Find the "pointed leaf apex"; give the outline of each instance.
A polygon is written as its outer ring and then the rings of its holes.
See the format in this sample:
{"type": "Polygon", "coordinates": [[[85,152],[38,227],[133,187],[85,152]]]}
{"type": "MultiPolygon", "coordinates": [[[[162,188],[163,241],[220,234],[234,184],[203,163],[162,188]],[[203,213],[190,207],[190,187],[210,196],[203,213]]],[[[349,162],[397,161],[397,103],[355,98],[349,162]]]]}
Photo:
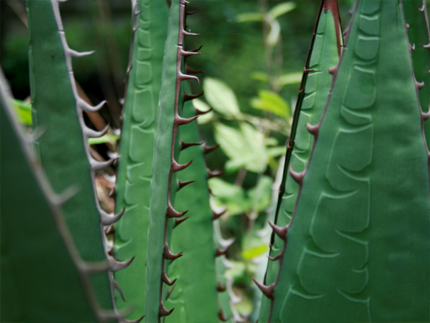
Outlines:
{"type": "Polygon", "coordinates": [[[254,282],[257,286],[262,292],[264,295],[270,299],[273,299],[274,293],[275,283],[272,284],[267,286],[263,284],[260,283],[254,279],[253,280],[254,282]]]}

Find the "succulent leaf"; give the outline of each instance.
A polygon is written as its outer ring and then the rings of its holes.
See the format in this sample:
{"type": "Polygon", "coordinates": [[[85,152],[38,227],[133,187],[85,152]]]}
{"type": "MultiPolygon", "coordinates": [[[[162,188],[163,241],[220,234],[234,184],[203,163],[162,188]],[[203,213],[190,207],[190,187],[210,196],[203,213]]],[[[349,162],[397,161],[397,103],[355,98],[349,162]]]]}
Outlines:
{"type": "MultiPolygon", "coordinates": [[[[97,264],[85,263],[80,257],[63,217],[64,198],[55,194],[40,166],[35,154],[29,144],[30,140],[16,120],[4,89],[4,79],[0,79],[0,109],[2,158],[1,176],[3,183],[7,183],[7,190],[2,190],[1,199],[1,287],[2,310],[0,318],[1,322],[45,322],[49,323],[66,322],[112,322],[108,317],[115,318],[114,314],[102,311],[99,307],[90,283],[90,270],[107,270],[107,262],[97,264]],[[21,199],[25,195],[25,204],[21,199]]],[[[64,200],[72,198],[71,193],[64,200]]]]}
{"type": "MultiPolygon", "coordinates": [[[[275,218],[275,224],[271,224],[275,234],[272,238],[272,249],[269,256],[275,261],[269,261],[265,282],[267,285],[271,285],[276,281],[279,269],[280,252],[285,242],[285,236],[297,198],[299,189],[299,183],[308,162],[315,136],[309,130],[309,124],[316,125],[321,118],[333,79],[328,70],[338,63],[340,51],[342,44],[341,33],[339,21],[339,13],[337,7],[337,1],[322,0],[321,6],[307,60],[305,66],[305,70],[298,99],[287,151],[284,173],[275,218]],[[289,172],[292,168],[296,172],[289,172]]],[[[261,317],[268,317],[272,301],[264,297],[262,301],[261,317]]]]}
{"type": "Polygon", "coordinates": [[[164,46],[167,35],[168,6],[164,1],[144,0],[138,1],[133,11],[134,30],[130,64],[127,84],[119,153],[121,157],[118,162],[118,172],[116,186],[116,209],[118,213],[125,207],[125,216],[114,225],[115,231],[114,254],[120,260],[125,261],[135,256],[134,262],[126,269],[115,273],[115,277],[128,302],[123,301],[120,294],[116,294],[116,308],[122,309],[132,306],[135,310],[126,317],[130,320],[136,319],[145,314],[145,292],[147,236],[149,221],[150,187],[152,179],[153,152],[157,122],[157,109],[161,84],[161,75],[164,46]]]}
{"type": "MultiPolygon", "coordinates": [[[[88,139],[81,106],[83,101],[77,94],[71,64],[71,52],[66,42],[59,11],[59,3],[55,0],[31,0],[27,1],[30,50],[29,52],[30,64],[31,92],[33,115],[33,128],[35,132],[43,128],[43,133],[35,142],[42,166],[56,194],[60,194],[71,186],[77,187],[77,193],[62,205],[65,220],[81,257],[85,261],[106,261],[108,256],[105,252],[103,244],[102,229],[100,214],[100,208],[93,185],[96,170],[107,164],[95,162],[91,156],[87,145],[88,139]]],[[[113,307],[108,273],[105,271],[92,276],[91,280],[96,294],[102,308],[109,309],[113,307]]]]}
{"type": "Polygon", "coordinates": [[[354,14],[348,41],[341,60],[311,155],[287,236],[287,241],[275,290],[271,313],[270,322],[416,322],[429,320],[430,276],[430,218],[429,157],[423,134],[422,119],[401,1],[362,1],[354,14]]]}

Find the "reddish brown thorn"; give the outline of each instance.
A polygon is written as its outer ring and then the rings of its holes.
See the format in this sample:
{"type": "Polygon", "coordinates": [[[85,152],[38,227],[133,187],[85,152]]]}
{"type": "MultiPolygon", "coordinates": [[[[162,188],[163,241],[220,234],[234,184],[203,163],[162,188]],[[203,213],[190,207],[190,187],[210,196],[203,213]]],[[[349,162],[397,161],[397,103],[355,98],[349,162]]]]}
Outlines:
{"type": "Polygon", "coordinates": [[[421,90],[424,86],[425,85],[424,82],[420,82],[416,81],[415,83],[418,90],[421,90]]]}
{"type": "Polygon", "coordinates": [[[225,248],[224,249],[220,249],[216,247],[215,257],[218,257],[225,254],[228,250],[234,241],[232,241],[232,243],[225,248]]]}
{"type": "Polygon", "coordinates": [[[184,74],[180,72],[179,72],[178,76],[176,77],[178,77],[180,81],[189,80],[196,80],[199,85],[200,85],[200,79],[196,76],[192,75],[184,74]]]}
{"type": "Polygon", "coordinates": [[[185,93],[183,94],[183,98],[184,102],[197,98],[203,95],[204,94],[203,90],[201,93],[197,94],[189,94],[185,93]]]}
{"type": "Polygon", "coordinates": [[[304,71],[305,72],[312,72],[316,70],[314,69],[309,69],[305,68],[304,71]]]}
{"type": "Polygon", "coordinates": [[[194,69],[190,67],[190,66],[186,64],[185,67],[187,75],[188,74],[196,74],[203,73],[203,71],[201,70],[194,69]]]}
{"type": "Polygon", "coordinates": [[[190,184],[196,181],[192,180],[190,181],[183,181],[185,182],[179,181],[178,183],[178,187],[177,191],[181,190],[181,189],[190,184]]]}
{"type": "Polygon", "coordinates": [[[286,240],[286,237],[288,229],[289,228],[288,225],[284,226],[285,227],[280,227],[276,225],[269,221],[269,225],[271,226],[273,230],[282,240],[286,240]]]}
{"type": "Polygon", "coordinates": [[[295,172],[292,168],[290,168],[289,172],[292,178],[299,184],[302,182],[305,175],[306,171],[299,172],[295,172]]]}
{"type": "Polygon", "coordinates": [[[219,218],[224,214],[226,213],[226,209],[220,212],[211,211],[213,212],[213,220],[215,220],[219,218]]]}
{"type": "Polygon", "coordinates": [[[225,172],[223,171],[211,171],[211,170],[207,168],[206,171],[207,169],[208,177],[209,179],[215,177],[222,175],[225,172]]]}
{"type": "Polygon", "coordinates": [[[179,116],[176,116],[175,119],[175,124],[180,125],[178,126],[188,124],[192,122],[193,121],[198,118],[198,116],[194,116],[190,118],[183,118],[179,116]]]}
{"type": "Polygon", "coordinates": [[[176,217],[175,222],[174,228],[175,228],[180,224],[189,218],[189,217],[190,216],[179,219],[178,220],[176,217]]]}
{"type": "Polygon", "coordinates": [[[167,210],[167,217],[172,218],[177,218],[181,217],[187,213],[189,211],[187,210],[183,212],[179,212],[175,210],[169,200],[167,210]]]}
{"type": "Polygon", "coordinates": [[[274,293],[275,283],[272,284],[267,286],[263,284],[260,283],[254,279],[253,280],[257,286],[262,292],[264,295],[270,299],[273,299],[274,293]]]}
{"type": "Polygon", "coordinates": [[[188,57],[194,55],[199,55],[200,53],[201,52],[191,51],[186,51],[182,49],[181,48],[180,53],[183,57],[188,57]]]}
{"type": "Polygon", "coordinates": [[[409,29],[410,28],[410,24],[406,23],[405,25],[406,29],[409,29]]]}
{"type": "Polygon", "coordinates": [[[166,272],[163,270],[161,279],[162,279],[163,282],[169,286],[172,286],[176,281],[176,279],[175,279],[172,281],[171,282],[167,276],[166,272]]]}
{"type": "Polygon", "coordinates": [[[213,151],[218,148],[219,148],[219,145],[210,146],[206,146],[206,144],[203,144],[204,154],[207,154],[213,151]]]}
{"type": "Polygon", "coordinates": [[[166,298],[166,300],[169,298],[173,291],[176,285],[174,285],[171,289],[167,291],[166,298]]]}
{"type": "Polygon", "coordinates": [[[222,292],[226,291],[226,286],[224,286],[219,282],[218,281],[217,292],[222,292]]]}
{"type": "Polygon", "coordinates": [[[204,143],[200,142],[196,142],[186,143],[181,140],[180,143],[181,141],[181,151],[192,146],[201,145],[204,143]]]}
{"type": "Polygon", "coordinates": [[[212,111],[214,109],[210,108],[210,109],[206,111],[202,111],[194,107],[195,110],[197,115],[203,115],[208,113],[212,111]]]}
{"type": "Polygon", "coordinates": [[[226,322],[228,319],[224,317],[224,315],[222,309],[220,309],[218,315],[219,320],[223,321],[221,322],[226,322]]]}
{"type": "Polygon", "coordinates": [[[164,307],[163,303],[160,303],[159,314],[160,317],[167,316],[171,314],[173,312],[174,308],[170,309],[172,310],[168,310],[164,307]]]}
{"type": "Polygon", "coordinates": [[[123,292],[119,285],[117,281],[114,280],[113,283],[114,287],[119,293],[121,297],[124,302],[128,302],[127,301],[124,296],[123,292]]]}
{"type": "Polygon", "coordinates": [[[106,234],[110,234],[114,233],[114,228],[113,224],[111,225],[109,225],[106,230],[105,232],[106,234]]]}
{"type": "Polygon", "coordinates": [[[182,256],[182,252],[181,252],[177,254],[173,254],[170,250],[168,246],[167,242],[165,242],[163,256],[166,259],[171,260],[173,261],[182,256]]]}
{"type": "Polygon", "coordinates": [[[182,170],[186,168],[191,164],[193,160],[192,160],[186,164],[182,164],[182,165],[177,163],[177,162],[173,160],[172,163],[171,168],[173,172],[177,172],[182,170]]]}
{"type": "Polygon", "coordinates": [[[424,12],[426,7],[424,3],[423,5],[421,8],[417,8],[420,10],[418,11],[424,12]]]}
{"type": "Polygon", "coordinates": [[[110,191],[108,196],[111,197],[115,197],[116,196],[116,192],[115,187],[110,190],[112,191],[110,191]]]}
{"type": "Polygon", "coordinates": [[[304,91],[304,89],[300,89],[298,93],[299,94],[303,93],[304,91]]]}
{"type": "Polygon", "coordinates": [[[430,117],[430,110],[427,112],[421,112],[421,114],[423,121],[425,121],[429,119],[430,117]]]}
{"type": "Polygon", "coordinates": [[[111,248],[107,251],[108,255],[112,256],[113,255],[113,251],[114,249],[112,245],[111,248]]]}
{"type": "Polygon", "coordinates": [[[188,36],[198,36],[201,34],[196,33],[192,33],[185,30],[183,30],[182,33],[183,35],[188,36]]]}
{"type": "Polygon", "coordinates": [[[277,261],[278,260],[282,257],[282,253],[278,254],[277,256],[273,257],[269,256],[269,258],[268,256],[269,260],[273,261],[277,261]]]}
{"type": "Polygon", "coordinates": [[[192,15],[196,13],[198,11],[194,11],[188,12],[187,10],[186,15],[192,15]]]}
{"type": "Polygon", "coordinates": [[[203,46],[203,45],[202,45],[197,48],[190,51],[192,52],[199,52],[200,50],[203,46]]]}
{"type": "Polygon", "coordinates": [[[306,125],[308,132],[315,136],[317,135],[319,130],[319,126],[317,125],[312,125],[308,122],[307,121],[306,125]]]}
{"type": "Polygon", "coordinates": [[[338,69],[337,70],[337,66],[334,67],[330,68],[329,68],[328,72],[332,75],[335,75],[336,74],[338,69]]]}
{"type": "Polygon", "coordinates": [[[427,45],[422,45],[422,47],[426,49],[430,49],[430,44],[425,44],[427,45]]]}

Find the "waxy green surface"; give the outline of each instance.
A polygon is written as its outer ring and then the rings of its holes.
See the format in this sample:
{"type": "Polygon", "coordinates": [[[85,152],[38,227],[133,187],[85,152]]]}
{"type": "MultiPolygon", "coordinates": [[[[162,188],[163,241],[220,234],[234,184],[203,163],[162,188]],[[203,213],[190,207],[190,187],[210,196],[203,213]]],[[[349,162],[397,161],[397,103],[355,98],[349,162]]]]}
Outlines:
{"type": "MultiPolygon", "coordinates": [[[[165,246],[169,244],[170,229],[173,224],[173,220],[167,216],[168,210],[168,203],[174,203],[174,197],[176,190],[176,177],[173,171],[175,166],[174,162],[179,152],[178,142],[179,136],[175,121],[182,108],[182,86],[177,81],[182,63],[178,52],[182,45],[181,41],[183,28],[180,24],[183,18],[180,13],[182,4],[177,0],[171,2],[167,37],[163,62],[162,82],[159,105],[156,136],[154,148],[153,177],[151,184],[150,219],[148,234],[148,244],[146,282],[146,292],[145,307],[145,322],[151,323],[160,321],[163,299],[162,295],[165,288],[161,279],[163,271],[167,269],[171,261],[164,258],[165,246]]],[[[168,307],[167,311],[172,310],[168,307]]]]}
{"type": "MultiPolygon", "coordinates": [[[[85,149],[87,138],[81,129],[82,111],[77,109],[78,99],[72,80],[73,76],[71,70],[71,53],[67,46],[61,24],[57,1],[41,0],[28,0],[27,5],[28,12],[30,77],[34,133],[41,134],[36,143],[42,166],[56,194],[60,194],[71,187],[75,187],[78,191],[73,197],[64,204],[62,208],[67,225],[73,237],[74,242],[83,260],[88,261],[97,261],[106,260],[102,239],[100,220],[91,174],[91,167],[88,159],[89,154],[85,149]]],[[[112,305],[109,281],[107,271],[92,276],[93,286],[102,308],[111,309],[112,305]]]]}
{"type": "MultiPolygon", "coordinates": [[[[404,11],[406,23],[409,25],[408,31],[409,41],[413,49],[412,52],[412,56],[414,68],[414,73],[417,81],[423,83],[423,87],[419,92],[421,106],[424,112],[428,112],[430,105],[430,74],[429,70],[430,64],[430,38],[428,17],[426,3],[424,0],[403,0],[404,11]]],[[[430,148],[430,122],[426,121],[424,124],[427,144],[430,148]]]]}
{"type": "Polygon", "coordinates": [[[123,292],[126,302],[116,292],[116,305],[119,310],[132,306],[135,310],[126,317],[130,320],[141,318],[145,313],[145,286],[147,253],[147,242],[149,221],[150,189],[152,178],[153,154],[155,135],[157,123],[157,110],[161,85],[162,63],[167,32],[168,9],[166,1],[152,0],[140,0],[136,11],[143,11],[134,18],[137,29],[134,34],[134,40],[131,59],[131,65],[127,85],[127,91],[123,115],[123,124],[121,134],[120,155],[116,187],[116,213],[125,208],[124,216],[114,225],[115,231],[114,253],[118,260],[125,261],[135,257],[131,265],[127,268],[114,274],[115,278],[123,292]]]}
{"type": "Polygon", "coordinates": [[[1,159],[1,169],[0,176],[6,189],[2,190],[0,203],[1,221],[1,322],[44,322],[48,323],[69,322],[98,322],[97,318],[88,300],[88,295],[84,290],[80,274],[66,246],[55,219],[62,216],[61,207],[54,202],[60,197],[53,194],[46,179],[39,169],[34,168],[39,166],[33,153],[28,146],[29,138],[25,137],[23,129],[17,129],[22,126],[10,116],[14,113],[11,107],[7,107],[6,97],[0,83],[1,159]]]}
{"type": "MultiPolygon", "coordinates": [[[[180,182],[196,181],[182,188],[176,193],[175,208],[180,211],[189,210],[186,215],[188,219],[174,228],[170,244],[172,252],[176,253],[183,252],[183,256],[169,266],[168,276],[170,280],[177,279],[173,290],[165,304],[167,308],[175,308],[172,314],[165,318],[165,322],[185,323],[200,322],[219,322],[218,315],[219,311],[217,297],[217,279],[215,269],[215,249],[212,232],[213,228],[213,213],[209,204],[209,193],[207,183],[208,175],[203,156],[203,145],[196,145],[187,148],[180,153],[179,163],[184,164],[193,160],[190,166],[176,175],[180,182]]],[[[186,143],[199,143],[200,140],[196,121],[181,127],[181,140],[186,143]]],[[[184,117],[189,118],[195,116],[195,111],[191,102],[187,101],[184,105],[184,117]]]]}
{"type": "MultiPolygon", "coordinates": [[[[307,123],[314,125],[319,122],[323,113],[333,78],[328,69],[335,67],[339,60],[339,50],[342,42],[336,35],[341,35],[340,26],[335,23],[339,18],[337,10],[331,10],[325,7],[328,1],[322,3],[317,23],[315,36],[312,41],[310,52],[305,67],[306,71],[302,83],[303,92],[299,97],[289,145],[294,148],[288,153],[284,172],[283,192],[278,203],[275,223],[279,226],[285,226],[290,222],[297,198],[299,189],[299,185],[293,179],[289,173],[290,167],[299,172],[306,169],[314,141],[314,137],[309,133],[306,127],[307,123]]],[[[265,282],[266,286],[275,283],[279,270],[279,261],[269,261],[265,282]]],[[[260,318],[264,322],[268,320],[271,300],[263,296],[260,318]]],[[[284,242],[275,234],[270,256],[274,257],[281,252],[284,242]]]]}
{"type": "Polygon", "coordinates": [[[291,227],[287,235],[287,244],[279,282],[274,292],[274,305],[271,322],[429,322],[430,276],[430,218],[429,158],[423,136],[421,115],[401,4],[397,1],[359,1],[347,43],[337,74],[332,92],[302,184],[291,227]]]}

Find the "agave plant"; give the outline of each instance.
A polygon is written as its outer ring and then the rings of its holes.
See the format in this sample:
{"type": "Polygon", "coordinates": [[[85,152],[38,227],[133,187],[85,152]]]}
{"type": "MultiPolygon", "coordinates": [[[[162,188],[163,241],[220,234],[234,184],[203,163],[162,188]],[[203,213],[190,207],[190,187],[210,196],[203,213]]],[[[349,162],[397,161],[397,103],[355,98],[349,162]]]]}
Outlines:
{"type": "MultiPolygon", "coordinates": [[[[207,180],[222,173],[208,169],[204,158],[217,147],[204,144],[200,138],[195,120],[203,112],[193,107],[192,99],[203,94],[191,94],[189,82],[201,82],[187,63],[200,49],[186,50],[186,38],[194,35],[187,30],[187,2],[183,0],[162,1],[144,0],[136,2],[133,9],[133,40],[131,45],[119,152],[107,161],[96,160],[89,148],[87,140],[105,135],[109,127],[95,131],[85,124],[84,113],[100,110],[105,101],[94,107],[80,97],[73,77],[72,60],[93,52],[80,53],[69,48],[63,29],[58,0],[28,0],[31,87],[33,128],[31,141],[18,124],[10,107],[6,80],[0,79],[2,159],[2,179],[8,186],[1,196],[2,226],[2,306],[1,321],[10,322],[237,322],[243,320],[232,305],[235,300],[230,281],[223,274],[228,263],[225,253],[232,240],[223,240],[219,233],[218,218],[224,213],[211,210],[207,180]],[[100,206],[95,189],[95,174],[118,162],[115,191],[116,214],[109,214],[100,206]],[[28,197],[28,204],[19,203],[23,194],[28,197]]],[[[264,282],[255,282],[263,294],[259,322],[429,322],[430,276],[430,229],[429,111],[430,84],[427,68],[430,56],[428,20],[424,1],[406,0],[357,0],[346,32],[342,35],[337,0],[322,0],[306,62],[287,150],[284,173],[273,221],[270,257],[264,282]]]]}

